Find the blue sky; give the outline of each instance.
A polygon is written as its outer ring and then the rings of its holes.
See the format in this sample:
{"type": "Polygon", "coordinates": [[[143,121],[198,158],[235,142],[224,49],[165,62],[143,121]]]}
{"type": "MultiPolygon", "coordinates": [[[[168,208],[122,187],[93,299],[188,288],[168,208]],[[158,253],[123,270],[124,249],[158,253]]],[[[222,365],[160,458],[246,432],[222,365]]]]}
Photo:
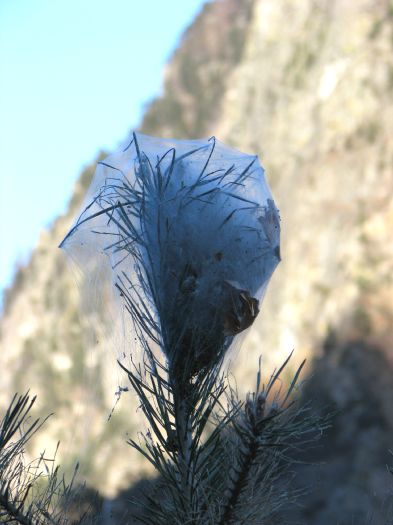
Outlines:
{"type": "Polygon", "coordinates": [[[39,232],[65,209],[75,181],[84,166],[93,160],[99,149],[113,149],[139,123],[145,103],[160,92],[164,64],[176,46],[183,31],[202,7],[204,0],[0,0],[0,290],[9,284],[17,263],[25,261],[38,240],[39,232]]]}

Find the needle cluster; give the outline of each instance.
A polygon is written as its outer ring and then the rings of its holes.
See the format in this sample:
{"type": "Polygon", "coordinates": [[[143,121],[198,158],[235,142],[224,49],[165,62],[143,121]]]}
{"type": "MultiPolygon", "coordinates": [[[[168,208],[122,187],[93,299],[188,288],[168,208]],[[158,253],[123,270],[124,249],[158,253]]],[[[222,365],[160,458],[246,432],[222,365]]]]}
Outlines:
{"type": "Polygon", "coordinates": [[[77,473],[77,466],[71,480],[67,483],[56,463],[56,453],[53,458],[48,458],[44,452],[36,459],[27,462],[25,455],[27,443],[41,428],[46,420],[32,419],[30,414],[36,399],[27,393],[19,396],[15,394],[0,424],[0,524],[43,525],[95,525],[93,519],[87,514],[79,518],[77,522],[72,521],[69,514],[69,508],[78,498],[78,492],[75,488],[75,477],[77,473]]]}

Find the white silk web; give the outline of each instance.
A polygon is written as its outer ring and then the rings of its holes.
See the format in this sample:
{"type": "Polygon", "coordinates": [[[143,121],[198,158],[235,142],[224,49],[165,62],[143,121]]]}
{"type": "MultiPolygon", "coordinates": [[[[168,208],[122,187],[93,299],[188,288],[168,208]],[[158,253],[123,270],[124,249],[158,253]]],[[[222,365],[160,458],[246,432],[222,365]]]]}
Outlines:
{"type": "MultiPolygon", "coordinates": [[[[184,371],[191,378],[201,370],[220,360],[226,359],[255,319],[269,280],[280,259],[279,244],[279,216],[258,158],[225,146],[214,138],[186,141],[154,138],[137,133],[126,147],[99,163],[79,217],[60,245],[80,269],[88,291],[102,310],[99,317],[106,326],[105,330],[114,344],[116,359],[126,364],[130,360],[141,365],[146,348],[152,349],[170,367],[184,371]]],[[[107,359],[114,361],[112,353],[107,359]]]]}

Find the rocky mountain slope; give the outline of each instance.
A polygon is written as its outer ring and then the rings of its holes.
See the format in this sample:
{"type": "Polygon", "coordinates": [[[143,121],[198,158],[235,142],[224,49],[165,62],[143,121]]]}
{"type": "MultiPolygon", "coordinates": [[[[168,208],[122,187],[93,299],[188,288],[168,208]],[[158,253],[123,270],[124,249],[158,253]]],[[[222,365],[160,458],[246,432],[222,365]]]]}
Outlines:
{"type": "MultiPolygon", "coordinates": [[[[307,397],[315,402],[316,410],[337,410],[331,431],[308,459],[326,462],[326,466],[304,470],[298,478],[315,487],[296,517],[309,524],[364,523],[369,512],[374,512],[374,524],[387,523],[384,500],[393,485],[386,473],[385,464],[390,461],[388,449],[393,447],[393,374],[392,327],[393,309],[393,244],[391,237],[393,218],[393,3],[389,0],[218,0],[207,4],[183,38],[165,71],[163,95],[148,107],[140,129],[146,133],[181,138],[214,135],[242,150],[259,153],[282,215],[282,262],[270,285],[258,323],[250,333],[235,364],[235,374],[243,390],[252,385],[258,355],[262,353],[268,369],[295,348],[295,362],[309,356],[307,397]]],[[[112,335],[108,315],[88,296],[89,282],[76,284],[57,246],[76,214],[94,169],[93,165],[82,174],[66,215],[58,219],[50,230],[43,233],[28,265],[20,269],[7,295],[1,327],[1,380],[0,401],[3,405],[14,390],[30,388],[39,394],[42,412],[57,412],[46,432],[49,441],[63,440],[71,459],[83,453],[89,478],[110,495],[136,478],[143,468],[136,456],[125,448],[123,433],[136,431],[139,417],[131,395],[122,397],[109,424],[103,424],[116,400],[107,380],[108,359],[115,359],[106,346],[112,335]],[[129,453],[129,463],[124,465],[124,453],[129,453]],[[91,439],[83,440],[87,428],[91,439]]]]}

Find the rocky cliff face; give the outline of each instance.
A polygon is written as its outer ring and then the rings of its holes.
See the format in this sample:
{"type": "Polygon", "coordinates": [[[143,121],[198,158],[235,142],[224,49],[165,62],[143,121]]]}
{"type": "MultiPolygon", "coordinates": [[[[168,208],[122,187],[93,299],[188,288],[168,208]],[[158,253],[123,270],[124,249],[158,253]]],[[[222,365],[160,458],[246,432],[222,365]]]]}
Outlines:
{"type": "Polygon", "coordinates": [[[206,3],[198,19],[185,32],[181,45],[175,52],[164,73],[164,91],[162,97],[153,101],[147,109],[140,129],[147,134],[180,138],[200,138],[215,133],[216,124],[222,112],[223,95],[228,89],[232,71],[242,60],[245,47],[248,40],[248,32],[252,19],[255,0],[221,0],[210,3],[206,3]]]}
{"type": "MultiPolygon", "coordinates": [[[[393,315],[393,245],[391,238],[393,221],[393,3],[387,0],[249,0],[218,0],[206,6],[186,34],[166,69],[163,95],[149,106],[140,128],[143,132],[180,138],[214,135],[240,149],[260,154],[282,216],[283,261],[273,279],[258,322],[249,335],[236,362],[235,374],[242,388],[251,386],[258,355],[262,352],[267,367],[282,360],[293,347],[298,361],[307,355],[311,374],[306,396],[315,399],[317,411],[322,406],[340,410],[332,430],[313,459],[326,459],[328,466],[302,478],[317,486],[299,516],[304,522],[323,524],[357,522],[374,508],[374,523],[387,523],[381,507],[390,482],[384,470],[393,444],[393,414],[391,410],[393,387],[392,319],[393,315]]],[[[107,390],[104,370],[108,361],[106,319],[100,308],[87,307],[83,290],[89,283],[76,287],[57,247],[77,210],[92,174],[93,166],[83,173],[66,216],[59,218],[49,232],[44,232],[28,266],[20,270],[8,295],[1,327],[1,403],[16,389],[30,388],[39,393],[43,411],[57,412],[47,434],[54,440],[68,435],[75,455],[85,429],[67,431],[70,419],[82,411],[96,443],[87,456],[91,479],[101,479],[100,488],[124,486],[142,466],[131,464],[137,458],[130,453],[130,463],[125,469],[122,430],[137,426],[131,399],[122,398],[109,425],[102,424],[115,399],[107,390]],[[89,398],[88,411],[80,400],[89,398]]]]}
{"type": "Polygon", "coordinates": [[[393,81],[393,6],[392,2],[302,1],[263,1],[256,4],[242,63],[234,69],[224,101],[217,133],[242,149],[260,152],[281,211],[283,226],[283,261],[273,279],[254,338],[255,344],[267,356],[285,354],[293,347],[298,354],[309,356],[311,379],[307,389],[308,398],[315,399],[317,405],[335,408],[339,414],[333,421],[333,427],[314,459],[326,461],[327,467],[315,471],[310,485],[316,487],[306,509],[297,516],[308,523],[364,523],[372,511],[375,523],[386,523],[382,501],[392,486],[383,468],[391,460],[387,451],[391,444],[393,419],[391,408],[393,389],[392,314],[393,310],[392,293],[393,246],[390,234],[393,216],[393,81]]]}
{"type": "Polygon", "coordinates": [[[244,58],[233,74],[223,107],[218,133],[242,148],[260,152],[280,207],[283,221],[283,263],[275,278],[264,313],[263,341],[269,341],[269,353],[289,345],[307,353],[313,351],[316,342],[325,337],[329,327],[340,325],[340,333],[347,338],[358,336],[389,345],[392,339],[390,305],[393,246],[388,233],[392,225],[393,152],[392,129],[393,124],[392,43],[393,20],[392,5],[387,2],[303,1],[275,2],[263,1],[256,6],[244,58]]]}

